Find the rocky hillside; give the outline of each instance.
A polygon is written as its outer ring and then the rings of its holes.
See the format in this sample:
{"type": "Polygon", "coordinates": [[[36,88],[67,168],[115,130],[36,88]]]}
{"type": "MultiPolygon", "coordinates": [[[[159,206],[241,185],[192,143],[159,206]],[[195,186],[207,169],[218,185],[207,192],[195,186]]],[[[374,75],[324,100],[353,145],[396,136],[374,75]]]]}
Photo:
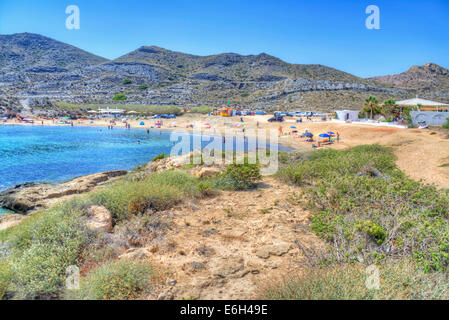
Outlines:
{"type": "Polygon", "coordinates": [[[449,88],[449,70],[433,63],[428,63],[422,66],[413,66],[407,71],[400,74],[375,77],[370,79],[378,83],[404,89],[415,90],[426,93],[446,92],[445,98],[449,98],[448,94],[449,88]]]}
{"type": "MultiPolygon", "coordinates": [[[[205,105],[216,107],[231,101],[232,105],[246,108],[272,110],[277,108],[328,111],[338,108],[350,108],[359,109],[368,96],[375,95],[381,100],[389,98],[404,99],[415,95],[421,87],[403,85],[378,78],[372,79],[362,79],[344,72],[320,65],[302,65],[290,64],[267,54],[244,56],[232,53],[209,56],[198,56],[176,52],[153,46],[140,48],[113,61],[109,61],[66,44],[35,34],[24,33],[0,37],[0,107],[21,108],[19,102],[29,98],[33,105],[38,107],[42,100],[42,108],[48,108],[48,101],[61,101],[79,104],[112,103],[114,95],[125,94],[127,104],[142,104],[192,106],[205,105]],[[123,79],[131,79],[124,83],[123,79]]],[[[432,66],[423,71],[419,71],[414,78],[418,81],[429,78],[428,74],[436,74],[426,86],[427,90],[420,96],[430,98],[449,99],[449,88],[442,79],[447,75],[432,66]]]]}
{"type": "Polygon", "coordinates": [[[65,72],[69,70],[86,68],[86,66],[98,64],[108,60],[72,46],[40,35],[27,33],[20,34],[6,35],[0,35],[0,73],[17,72],[41,72],[48,73],[65,72]]]}
{"type": "Polygon", "coordinates": [[[206,56],[196,56],[167,50],[159,47],[152,46],[150,47],[143,47],[117,59],[118,62],[134,62],[159,66],[169,70],[175,75],[192,79],[200,80],[219,81],[217,80],[248,82],[246,81],[267,82],[271,82],[284,80],[289,78],[292,79],[304,78],[314,80],[322,80],[359,82],[363,82],[363,80],[347,73],[321,65],[299,65],[289,64],[277,58],[264,53],[257,55],[244,56],[233,53],[227,53],[218,55],[206,56]]]}

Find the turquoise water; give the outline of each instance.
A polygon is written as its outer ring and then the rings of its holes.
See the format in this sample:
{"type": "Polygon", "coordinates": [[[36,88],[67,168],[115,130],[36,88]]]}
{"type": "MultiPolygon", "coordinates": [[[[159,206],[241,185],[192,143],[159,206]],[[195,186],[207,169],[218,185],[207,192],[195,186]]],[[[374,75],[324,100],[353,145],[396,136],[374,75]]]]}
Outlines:
{"type": "Polygon", "coordinates": [[[106,128],[88,127],[61,127],[19,126],[0,126],[0,191],[21,183],[28,182],[63,182],[84,175],[113,170],[130,170],[141,164],[148,162],[155,156],[161,153],[169,153],[171,146],[169,133],[151,132],[149,136],[144,130],[134,130],[118,129],[110,130],[106,128]]]}
{"type": "Polygon", "coordinates": [[[148,135],[146,130],[136,129],[129,130],[118,128],[112,129],[93,127],[0,126],[0,191],[25,182],[62,182],[84,175],[113,170],[131,170],[137,166],[148,162],[157,155],[163,153],[170,154],[172,144],[169,133],[153,129],[148,135]]]}

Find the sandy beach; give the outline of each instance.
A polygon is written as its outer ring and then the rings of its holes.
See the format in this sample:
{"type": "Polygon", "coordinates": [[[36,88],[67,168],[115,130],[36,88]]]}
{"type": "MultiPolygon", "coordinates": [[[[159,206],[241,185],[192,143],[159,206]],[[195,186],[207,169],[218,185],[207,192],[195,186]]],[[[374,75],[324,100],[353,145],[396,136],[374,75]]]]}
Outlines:
{"type": "MultiPolygon", "coordinates": [[[[243,117],[243,123],[240,116],[227,118],[215,116],[192,114],[186,114],[175,119],[161,119],[162,125],[158,129],[153,119],[144,120],[131,119],[127,120],[131,128],[137,128],[146,130],[183,130],[192,131],[192,124],[196,128],[201,128],[203,134],[221,134],[228,133],[235,134],[240,133],[244,130],[247,137],[251,138],[251,129],[271,129],[279,131],[282,127],[282,135],[279,139],[280,144],[293,150],[303,151],[312,149],[312,145],[291,132],[296,131],[301,134],[307,129],[316,136],[330,131],[340,134],[340,142],[325,146],[323,148],[343,149],[360,145],[373,144],[379,144],[393,148],[394,152],[398,159],[397,164],[407,175],[416,180],[435,185],[441,188],[449,188],[449,132],[440,128],[422,130],[416,129],[404,129],[388,127],[382,127],[353,123],[339,123],[331,121],[323,122],[317,119],[296,124],[296,118],[286,118],[286,122],[267,122],[271,115],[243,117]],[[291,129],[292,125],[297,129],[291,129]],[[140,125],[142,121],[146,124],[140,125]]],[[[12,119],[5,125],[62,126],[70,126],[70,124],[60,124],[52,120],[38,119],[32,124],[26,124],[12,119]]],[[[109,127],[111,119],[105,118],[91,121],[73,121],[73,126],[94,126],[109,127]]],[[[124,128],[127,126],[118,119],[113,128],[124,128]]]]}

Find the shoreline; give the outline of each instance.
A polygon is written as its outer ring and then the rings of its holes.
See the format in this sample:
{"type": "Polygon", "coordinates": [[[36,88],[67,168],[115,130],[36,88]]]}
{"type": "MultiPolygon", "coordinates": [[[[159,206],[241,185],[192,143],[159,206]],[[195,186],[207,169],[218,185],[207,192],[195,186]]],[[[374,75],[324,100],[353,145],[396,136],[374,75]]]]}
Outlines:
{"type": "MultiPolygon", "coordinates": [[[[104,128],[106,127],[100,124],[84,125],[74,125],[73,127],[69,125],[49,124],[38,124],[16,123],[9,123],[7,124],[3,124],[1,125],[10,126],[37,127],[37,128],[48,127],[61,127],[68,128],[66,127],[77,128],[104,128]]],[[[100,171],[96,172],[78,176],[72,178],[64,181],[53,182],[45,181],[38,181],[32,182],[38,184],[47,184],[58,185],[70,182],[77,179],[81,179],[95,174],[102,174],[106,172],[100,171]]],[[[177,127],[171,128],[150,128],[150,130],[160,132],[165,134],[177,131],[182,131],[186,132],[191,136],[197,133],[192,129],[185,129],[177,127]]],[[[1,207],[0,208],[0,216],[5,216],[11,214],[20,214],[20,213],[1,207]]],[[[293,152],[298,148],[292,148],[286,145],[279,142],[278,146],[285,150],[280,150],[278,151],[293,152]]],[[[31,181],[24,181],[20,183],[7,188],[0,191],[3,192],[11,189],[17,186],[25,184],[31,181]]],[[[153,162],[150,160],[139,164],[138,164],[132,169],[127,172],[131,172],[135,168],[153,162]]],[[[208,137],[216,136],[219,133],[215,133],[204,134],[202,131],[202,135],[208,137]]],[[[141,127],[137,127],[135,128],[131,127],[130,130],[146,130],[149,128],[141,127]]],[[[116,126],[115,125],[115,129],[129,130],[126,127],[116,126]]],[[[254,137],[248,136],[247,139],[251,139],[254,137]]],[[[115,169],[118,170],[123,170],[121,169],[115,169]]]]}

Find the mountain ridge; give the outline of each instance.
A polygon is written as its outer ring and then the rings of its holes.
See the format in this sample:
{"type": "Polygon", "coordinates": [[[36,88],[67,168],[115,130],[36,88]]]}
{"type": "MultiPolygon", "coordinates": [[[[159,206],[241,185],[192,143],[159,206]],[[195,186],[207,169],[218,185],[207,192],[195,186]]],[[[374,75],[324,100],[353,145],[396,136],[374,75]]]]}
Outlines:
{"type": "Polygon", "coordinates": [[[155,104],[171,104],[187,106],[206,105],[216,106],[231,102],[242,107],[263,109],[292,108],[327,110],[338,108],[360,108],[366,98],[375,94],[380,100],[390,98],[401,99],[419,94],[424,97],[437,98],[449,102],[449,85],[446,87],[447,70],[435,64],[413,67],[408,72],[413,73],[414,81],[405,85],[389,80],[388,76],[363,79],[345,72],[319,64],[291,64],[265,53],[254,55],[242,55],[235,53],[227,53],[203,56],[173,51],[156,46],[142,46],[114,60],[109,60],[72,46],[38,34],[24,33],[12,35],[0,35],[0,97],[5,101],[16,101],[22,99],[46,99],[80,104],[89,103],[111,103],[114,96],[119,93],[127,96],[126,103],[155,104]]]}

